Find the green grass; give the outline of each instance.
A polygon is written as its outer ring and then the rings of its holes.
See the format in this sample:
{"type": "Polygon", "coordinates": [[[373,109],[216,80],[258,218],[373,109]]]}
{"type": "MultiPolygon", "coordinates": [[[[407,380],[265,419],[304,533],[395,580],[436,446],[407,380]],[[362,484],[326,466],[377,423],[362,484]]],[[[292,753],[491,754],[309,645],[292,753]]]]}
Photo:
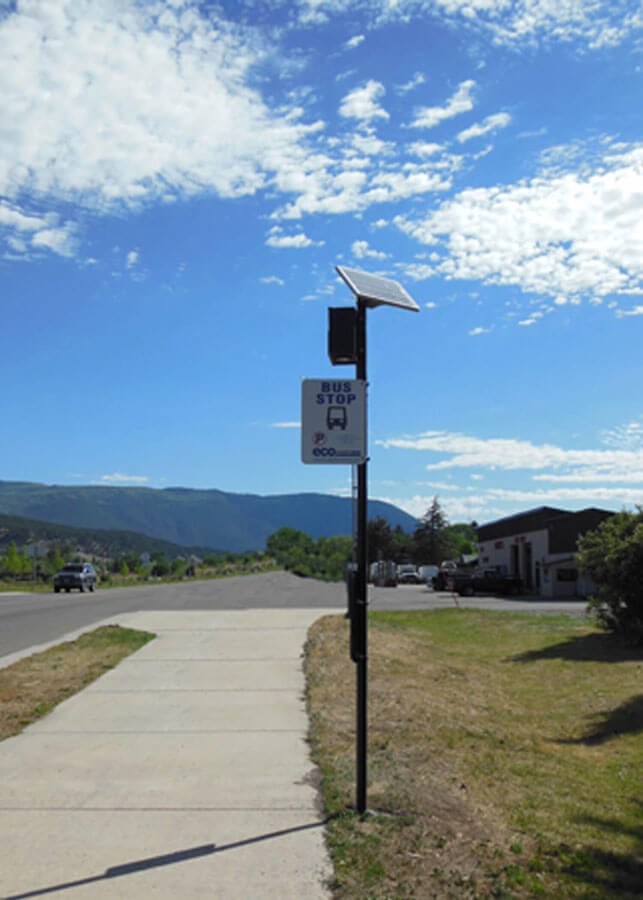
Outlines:
{"type": "Polygon", "coordinates": [[[306,656],[313,754],[320,765],[327,810],[337,816],[329,825],[329,843],[336,863],[334,891],[337,897],[484,897],[488,896],[613,898],[640,897],[643,884],[643,781],[643,660],[640,651],[625,648],[618,639],[570,617],[451,610],[427,612],[373,613],[370,617],[369,710],[369,807],[388,812],[361,820],[354,814],[354,668],[348,660],[346,622],[335,617],[324,620],[312,628],[306,656]]]}
{"type": "Polygon", "coordinates": [[[0,740],[19,733],[28,725],[47,714],[58,704],[79,691],[154,638],[154,634],[116,626],[104,626],[81,636],[73,642],[66,642],[18,661],[0,670],[0,740]]]}

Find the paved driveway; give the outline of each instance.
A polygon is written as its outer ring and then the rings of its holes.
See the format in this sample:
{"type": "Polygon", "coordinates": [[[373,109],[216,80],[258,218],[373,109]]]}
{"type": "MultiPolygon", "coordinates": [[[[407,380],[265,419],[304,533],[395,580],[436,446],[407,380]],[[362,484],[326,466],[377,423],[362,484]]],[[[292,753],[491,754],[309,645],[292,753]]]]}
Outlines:
{"type": "Polygon", "coordinates": [[[578,598],[568,598],[551,600],[536,596],[512,596],[508,597],[492,596],[484,596],[464,597],[448,592],[435,591],[423,585],[400,585],[395,588],[384,588],[369,586],[369,603],[371,609],[402,609],[406,610],[450,608],[456,607],[502,611],[573,615],[585,615],[587,602],[578,598]]]}

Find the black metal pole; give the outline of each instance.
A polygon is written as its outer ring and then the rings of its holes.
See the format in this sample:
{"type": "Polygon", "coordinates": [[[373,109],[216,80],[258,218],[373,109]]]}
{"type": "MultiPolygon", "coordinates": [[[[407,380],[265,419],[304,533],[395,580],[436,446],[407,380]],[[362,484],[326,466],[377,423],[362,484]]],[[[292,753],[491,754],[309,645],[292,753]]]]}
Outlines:
{"type": "MultiPolygon", "coordinates": [[[[354,624],[356,631],[356,686],[357,690],[356,705],[356,806],[358,814],[364,814],[367,806],[367,695],[368,656],[367,649],[368,634],[367,621],[368,550],[367,541],[367,460],[357,465],[357,534],[358,592],[355,612],[357,620],[354,624]]],[[[356,330],[357,357],[356,368],[356,378],[366,381],[366,307],[359,299],[357,305],[356,330]]]]}

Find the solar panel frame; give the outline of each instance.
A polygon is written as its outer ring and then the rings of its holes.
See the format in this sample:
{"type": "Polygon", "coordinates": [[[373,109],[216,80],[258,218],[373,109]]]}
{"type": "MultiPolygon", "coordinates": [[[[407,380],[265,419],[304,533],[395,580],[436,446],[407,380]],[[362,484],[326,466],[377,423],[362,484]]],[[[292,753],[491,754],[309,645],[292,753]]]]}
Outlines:
{"type": "Polygon", "coordinates": [[[394,306],[412,311],[419,311],[420,307],[405,289],[396,281],[347,267],[338,265],[335,269],[356,297],[368,307],[374,307],[382,305],[394,306]]]}

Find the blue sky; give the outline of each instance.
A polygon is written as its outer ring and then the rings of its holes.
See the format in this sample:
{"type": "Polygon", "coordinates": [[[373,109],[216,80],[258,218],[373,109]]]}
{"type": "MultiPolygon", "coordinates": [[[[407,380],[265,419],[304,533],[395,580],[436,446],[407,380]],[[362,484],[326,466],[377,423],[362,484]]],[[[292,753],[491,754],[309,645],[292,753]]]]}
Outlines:
{"type": "Polygon", "coordinates": [[[303,465],[300,460],[300,395],[302,378],[352,377],[353,367],[332,367],[326,355],[327,308],[354,302],[333,268],[340,263],[401,282],[421,307],[419,314],[383,307],[368,313],[369,493],[421,516],[437,494],[451,521],[488,520],[536,506],[630,508],[643,500],[643,118],[641,6],[628,0],[278,0],[198,4],[189,0],[0,0],[0,479],[50,483],[201,487],[261,494],[350,491],[351,467],[303,465]]]}

